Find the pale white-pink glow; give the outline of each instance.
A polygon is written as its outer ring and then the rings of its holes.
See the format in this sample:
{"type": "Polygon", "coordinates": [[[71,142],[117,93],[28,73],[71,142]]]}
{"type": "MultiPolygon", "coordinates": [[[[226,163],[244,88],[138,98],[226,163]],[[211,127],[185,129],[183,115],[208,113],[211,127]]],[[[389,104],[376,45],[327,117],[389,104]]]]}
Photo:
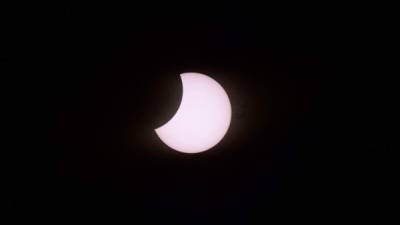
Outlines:
{"type": "Polygon", "coordinates": [[[199,73],[184,73],[180,75],[183,86],[183,93],[180,106],[173,118],[165,124],[155,130],[160,139],[171,148],[178,151],[186,153],[196,153],[208,150],[220,142],[225,135],[229,127],[231,119],[231,105],[228,96],[222,86],[210,77],[199,73]]]}

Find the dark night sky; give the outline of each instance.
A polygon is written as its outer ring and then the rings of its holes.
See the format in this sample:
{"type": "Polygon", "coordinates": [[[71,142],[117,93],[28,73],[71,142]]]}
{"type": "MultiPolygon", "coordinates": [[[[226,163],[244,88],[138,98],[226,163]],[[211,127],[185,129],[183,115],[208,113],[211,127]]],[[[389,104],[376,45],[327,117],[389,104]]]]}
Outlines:
{"type": "Polygon", "coordinates": [[[23,33],[29,37],[23,45],[23,54],[15,53],[25,65],[18,68],[16,73],[30,74],[29,80],[34,80],[38,102],[34,109],[41,112],[42,102],[44,111],[45,142],[34,155],[35,165],[26,170],[30,178],[16,189],[19,193],[12,203],[30,211],[36,211],[68,218],[84,214],[99,216],[116,212],[146,219],[151,224],[180,218],[187,224],[223,224],[227,221],[240,224],[267,223],[271,221],[342,220],[348,217],[373,219],[380,218],[378,211],[386,206],[391,197],[390,176],[394,163],[385,158],[392,148],[389,116],[385,113],[392,89],[382,87],[387,84],[374,74],[381,71],[369,54],[376,50],[371,46],[363,48],[370,41],[363,38],[366,25],[358,20],[338,19],[335,13],[322,10],[313,14],[291,10],[276,11],[271,7],[255,7],[251,9],[239,4],[227,4],[210,7],[193,6],[189,9],[163,10],[164,6],[146,8],[99,6],[64,6],[38,13],[36,20],[26,19],[30,29],[23,33]],[[182,88],[178,74],[192,71],[208,74],[222,84],[231,99],[233,110],[231,127],[223,140],[209,151],[194,155],[187,155],[172,151],[159,140],[153,130],[169,120],[179,106],[182,88]]]}

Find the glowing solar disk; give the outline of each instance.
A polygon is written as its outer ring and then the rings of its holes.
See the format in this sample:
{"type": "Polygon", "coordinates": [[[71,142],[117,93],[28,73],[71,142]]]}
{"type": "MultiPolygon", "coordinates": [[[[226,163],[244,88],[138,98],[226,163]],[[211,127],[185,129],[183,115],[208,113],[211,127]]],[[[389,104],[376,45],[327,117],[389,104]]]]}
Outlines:
{"type": "Polygon", "coordinates": [[[183,94],[180,106],[173,118],[163,125],[155,130],[159,138],[169,147],[177,151],[185,153],[196,153],[205,151],[211,148],[220,142],[226,133],[229,127],[231,119],[231,105],[228,96],[222,86],[217,82],[208,76],[198,73],[184,73],[180,75],[183,86],[183,94]]]}

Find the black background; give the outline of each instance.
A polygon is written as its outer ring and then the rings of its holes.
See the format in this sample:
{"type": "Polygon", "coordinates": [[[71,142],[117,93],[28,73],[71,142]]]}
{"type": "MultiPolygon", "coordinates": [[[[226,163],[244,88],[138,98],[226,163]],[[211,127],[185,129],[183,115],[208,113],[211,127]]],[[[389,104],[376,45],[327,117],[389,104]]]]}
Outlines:
{"type": "MultiPolygon", "coordinates": [[[[45,7],[22,19],[30,27],[18,38],[22,51],[11,50],[21,64],[15,67],[15,72],[33,92],[22,93],[35,101],[28,111],[45,130],[44,142],[27,155],[32,166],[18,168],[29,178],[16,188],[17,192],[11,203],[23,215],[27,212],[46,217],[54,214],[59,221],[84,215],[94,219],[115,214],[148,220],[146,224],[160,223],[167,224],[178,219],[186,224],[263,223],[274,221],[326,221],[352,219],[381,220],[391,210],[393,161],[386,157],[391,152],[390,111],[388,105],[393,90],[383,76],[382,59],[377,52],[381,47],[374,42],[371,33],[382,32],[379,23],[365,15],[356,14],[352,9],[336,11],[327,7],[306,11],[285,7],[279,11],[273,6],[249,6],[230,3],[218,5],[203,6],[196,4],[185,6],[160,5],[143,7],[98,5],[45,7]],[[159,140],[154,130],[172,117],[179,106],[182,88],[178,74],[192,71],[207,74],[219,82],[229,94],[233,112],[231,126],[225,138],[215,147],[204,153],[188,155],[172,151],[159,140]]],[[[2,63],[10,62],[6,56],[2,63]]]]}

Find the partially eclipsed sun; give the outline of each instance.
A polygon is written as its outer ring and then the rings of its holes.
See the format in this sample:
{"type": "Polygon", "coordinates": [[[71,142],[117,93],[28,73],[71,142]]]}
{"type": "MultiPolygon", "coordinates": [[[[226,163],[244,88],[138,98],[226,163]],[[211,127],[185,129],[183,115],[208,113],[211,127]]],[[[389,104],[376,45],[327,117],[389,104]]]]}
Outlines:
{"type": "Polygon", "coordinates": [[[155,130],[160,139],[169,147],[177,151],[185,153],[197,153],[205,151],[211,148],[220,142],[225,135],[229,127],[231,119],[231,105],[228,96],[222,86],[217,82],[208,76],[198,73],[182,73],[181,77],[183,88],[182,100],[178,110],[171,120],[155,130]]]}

